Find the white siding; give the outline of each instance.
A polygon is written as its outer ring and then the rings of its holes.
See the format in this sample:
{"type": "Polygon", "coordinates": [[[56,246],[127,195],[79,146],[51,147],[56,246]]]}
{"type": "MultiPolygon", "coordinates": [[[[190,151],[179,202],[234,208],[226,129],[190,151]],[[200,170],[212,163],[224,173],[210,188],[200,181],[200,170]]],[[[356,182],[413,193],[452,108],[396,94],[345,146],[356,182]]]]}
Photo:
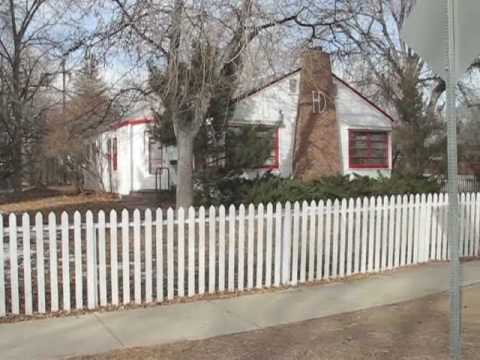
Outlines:
{"type": "Polygon", "coordinates": [[[291,175],[292,167],[293,143],[298,104],[298,94],[300,82],[300,73],[298,72],[262,90],[254,95],[244,99],[238,103],[233,116],[233,122],[240,124],[244,123],[249,124],[257,124],[273,126],[279,126],[279,167],[278,171],[274,172],[282,176],[287,177],[291,175]],[[296,80],[296,88],[294,92],[290,92],[290,80],[296,80]]]}

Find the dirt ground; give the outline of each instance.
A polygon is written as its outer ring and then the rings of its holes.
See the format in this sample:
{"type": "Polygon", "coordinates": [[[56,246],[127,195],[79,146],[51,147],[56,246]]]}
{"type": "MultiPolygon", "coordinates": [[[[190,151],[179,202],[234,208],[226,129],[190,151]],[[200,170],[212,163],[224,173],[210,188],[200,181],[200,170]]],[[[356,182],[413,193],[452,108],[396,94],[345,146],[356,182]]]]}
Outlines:
{"type": "MultiPolygon", "coordinates": [[[[151,360],[155,359],[168,360],[192,359],[205,360],[224,359],[327,360],[364,360],[368,359],[397,360],[448,360],[448,296],[440,295],[397,305],[389,306],[348,314],[229,336],[219,337],[201,341],[185,342],[158,347],[130,349],[88,357],[75,358],[75,360],[88,360],[92,359],[107,360],[151,360]]],[[[464,360],[480,359],[480,288],[471,288],[464,291],[464,360]]]]}
{"type": "Polygon", "coordinates": [[[119,211],[123,209],[131,209],[138,208],[140,209],[162,207],[167,208],[175,205],[174,196],[169,192],[155,192],[135,193],[125,197],[121,198],[116,194],[96,192],[89,192],[79,193],[69,186],[40,189],[31,188],[21,192],[0,194],[0,213],[6,214],[11,213],[15,213],[19,214],[24,212],[33,213],[39,211],[45,214],[52,211],[59,215],[64,211],[71,213],[75,211],[85,212],[90,209],[95,212],[100,210],[109,211],[113,209],[119,211]]]}

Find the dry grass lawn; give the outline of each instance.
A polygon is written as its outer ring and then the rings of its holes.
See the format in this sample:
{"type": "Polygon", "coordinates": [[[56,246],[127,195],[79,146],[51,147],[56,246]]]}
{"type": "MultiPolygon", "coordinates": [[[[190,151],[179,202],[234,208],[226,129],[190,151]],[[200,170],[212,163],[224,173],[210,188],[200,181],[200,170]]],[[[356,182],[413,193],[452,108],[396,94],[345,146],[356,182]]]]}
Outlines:
{"type": "MultiPolygon", "coordinates": [[[[238,359],[327,360],[448,360],[448,296],[440,295],[392,306],[388,306],[354,313],[240,334],[199,341],[185,342],[158,347],[129,349],[95,356],[77,358],[74,360],[151,360],[155,359],[168,360],[193,359],[202,360],[238,359]]],[[[480,288],[471,288],[464,291],[464,360],[480,360],[480,288]]]]}

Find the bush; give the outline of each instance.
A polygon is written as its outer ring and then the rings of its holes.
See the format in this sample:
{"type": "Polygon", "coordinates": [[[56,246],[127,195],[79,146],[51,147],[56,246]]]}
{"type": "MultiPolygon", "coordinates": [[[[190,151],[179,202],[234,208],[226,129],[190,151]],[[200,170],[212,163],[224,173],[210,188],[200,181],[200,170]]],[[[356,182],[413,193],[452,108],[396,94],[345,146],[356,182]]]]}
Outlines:
{"type": "Polygon", "coordinates": [[[266,175],[257,179],[249,180],[238,178],[225,178],[204,182],[197,193],[196,203],[200,205],[209,205],[232,204],[237,205],[241,204],[295,201],[305,201],[349,198],[356,197],[366,197],[382,195],[397,195],[423,193],[434,193],[440,191],[441,185],[436,179],[423,177],[419,178],[396,176],[373,179],[368,177],[356,176],[352,179],[348,176],[326,177],[310,183],[303,183],[295,179],[286,179],[270,175],[266,175]]]}

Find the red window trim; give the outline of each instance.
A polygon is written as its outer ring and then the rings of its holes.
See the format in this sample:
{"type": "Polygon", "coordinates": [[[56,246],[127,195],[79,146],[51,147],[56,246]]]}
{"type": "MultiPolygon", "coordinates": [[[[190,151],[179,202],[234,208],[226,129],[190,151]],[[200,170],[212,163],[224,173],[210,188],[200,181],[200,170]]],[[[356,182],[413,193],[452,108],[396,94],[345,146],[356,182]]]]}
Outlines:
{"type": "MultiPolygon", "coordinates": [[[[280,168],[280,147],[279,134],[280,128],[276,127],[274,133],[274,141],[273,148],[274,154],[273,159],[273,163],[269,165],[260,166],[255,168],[255,169],[268,171],[277,170],[280,168]]],[[[265,125],[261,124],[256,126],[263,128],[268,128],[273,129],[274,127],[273,126],[265,125]]],[[[229,126],[232,128],[238,128],[244,126],[241,124],[234,124],[229,126]]]]}
{"type": "MultiPolygon", "coordinates": [[[[349,139],[348,146],[349,146],[348,150],[349,154],[349,169],[390,169],[389,142],[389,137],[390,135],[388,131],[367,130],[353,129],[349,129],[349,139]],[[386,134],[385,141],[386,146],[385,151],[385,163],[379,164],[353,164],[352,162],[353,158],[352,153],[352,144],[355,134],[356,133],[381,134],[386,134]]],[[[371,151],[370,140],[370,136],[367,141],[369,145],[369,152],[371,151]]]]}
{"type": "Polygon", "coordinates": [[[126,126],[132,125],[132,126],[145,124],[149,124],[153,123],[153,119],[151,118],[139,118],[137,119],[130,119],[124,120],[118,123],[113,126],[114,129],[119,129],[126,126]]]}

